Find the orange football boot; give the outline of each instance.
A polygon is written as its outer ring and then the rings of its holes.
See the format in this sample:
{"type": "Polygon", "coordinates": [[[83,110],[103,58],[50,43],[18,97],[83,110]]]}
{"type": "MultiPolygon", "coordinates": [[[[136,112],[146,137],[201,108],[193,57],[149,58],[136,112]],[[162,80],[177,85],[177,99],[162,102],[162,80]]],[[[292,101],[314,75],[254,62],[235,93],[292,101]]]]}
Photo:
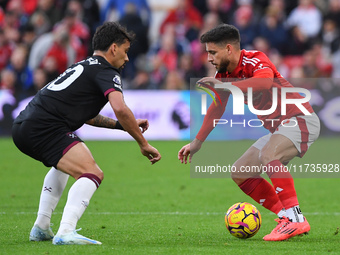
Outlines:
{"type": "Polygon", "coordinates": [[[297,235],[306,234],[307,234],[310,229],[310,226],[306,218],[304,218],[304,222],[292,222],[286,217],[281,217],[283,218],[275,219],[278,223],[271,233],[262,238],[266,241],[281,241],[286,240],[297,235]]]}

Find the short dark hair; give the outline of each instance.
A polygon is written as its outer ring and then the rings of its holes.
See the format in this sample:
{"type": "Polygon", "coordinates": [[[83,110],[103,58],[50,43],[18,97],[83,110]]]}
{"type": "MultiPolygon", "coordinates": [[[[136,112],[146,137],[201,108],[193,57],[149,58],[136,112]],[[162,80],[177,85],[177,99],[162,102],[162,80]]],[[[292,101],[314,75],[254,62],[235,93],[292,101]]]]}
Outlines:
{"type": "Polygon", "coordinates": [[[227,43],[240,45],[240,35],[239,31],[235,26],[227,24],[221,24],[216,27],[210,30],[203,34],[200,38],[200,42],[202,43],[206,43],[225,44],[229,44],[227,43]]]}
{"type": "Polygon", "coordinates": [[[132,32],[127,31],[127,29],[118,23],[116,22],[105,22],[105,23],[97,28],[92,41],[93,50],[96,51],[96,50],[103,51],[107,51],[112,44],[115,43],[120,46],[122,44],[126,42],[126,40],[130,42],[131,44],[135,38],[135,34],[132,32]]]}

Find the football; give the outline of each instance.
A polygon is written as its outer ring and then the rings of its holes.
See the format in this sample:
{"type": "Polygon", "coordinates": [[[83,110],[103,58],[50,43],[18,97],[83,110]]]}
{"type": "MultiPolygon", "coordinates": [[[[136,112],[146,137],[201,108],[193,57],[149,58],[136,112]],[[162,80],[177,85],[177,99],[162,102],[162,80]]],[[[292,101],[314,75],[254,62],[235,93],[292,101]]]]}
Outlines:
{"type": "Polygon", "coordinates": [[[245,202],[240,202],[231,206],[228,210],[225,216],[225,220],[226,226],[230,234],[238,238],[244,239],[249,238],[255,235],[259,230],[261,226],[261,222],[262,222],[260,213],[255,206],[249,203],[245,202]]]}

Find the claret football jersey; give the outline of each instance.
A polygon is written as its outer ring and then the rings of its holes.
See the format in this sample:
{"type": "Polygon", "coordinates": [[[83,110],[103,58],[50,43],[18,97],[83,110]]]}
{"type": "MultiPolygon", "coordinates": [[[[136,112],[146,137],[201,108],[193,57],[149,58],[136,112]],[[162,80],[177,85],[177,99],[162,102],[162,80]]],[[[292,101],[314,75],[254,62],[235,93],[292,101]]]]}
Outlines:
{"type": "Polygon", "coordinates": [[[48,123],[67,125],[73,131],[79,128],[87,121],[98,115],[100,111],[108,101],[107,96],[110,92],[115,91],[122,92],[122,83],[119,71],[113,67],[101,56],[93,56],[71,66],[63,73],[40,90],[15,120],[14,123],[19,123],[26,120],[31,120],[48,123]]]}

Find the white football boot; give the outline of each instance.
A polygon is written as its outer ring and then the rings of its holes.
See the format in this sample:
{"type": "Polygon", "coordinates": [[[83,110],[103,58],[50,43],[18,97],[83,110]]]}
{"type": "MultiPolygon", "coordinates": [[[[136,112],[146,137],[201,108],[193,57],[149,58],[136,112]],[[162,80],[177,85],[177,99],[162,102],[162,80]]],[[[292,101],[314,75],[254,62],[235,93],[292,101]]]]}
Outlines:
{"type": "Polygon", "coordinates": [[[31,230],[29,238],[30,241],[43,241],[52,240],[54,236],[54,235],[51,228],[49,228],[45,230],[41,229],[36,223],[31,230]]]}
{"type": "Polygon", "coordinates": [[[55,245],[73,245],[71,244],[80,245],[84,245],[88,244],[101,245],[102,243],[98,241],[85,237],[77,233],[80,229],[67,233],[62,235],[57,233],[56,237],[55,235],[52,242],[55,245]]]}

